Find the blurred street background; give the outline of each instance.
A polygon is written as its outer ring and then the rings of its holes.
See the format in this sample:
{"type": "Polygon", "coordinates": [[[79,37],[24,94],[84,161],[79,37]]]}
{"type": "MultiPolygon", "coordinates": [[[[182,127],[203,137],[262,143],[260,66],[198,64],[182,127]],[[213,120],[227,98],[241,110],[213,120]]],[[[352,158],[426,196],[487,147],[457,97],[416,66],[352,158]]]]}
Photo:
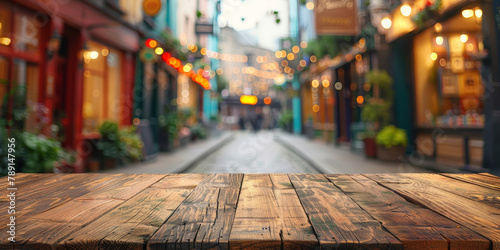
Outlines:
{"type": "Polygon", "coordinates": [[[389,173],[412,172],[500,172],[500,1],[477,0],[129,0],[11,0],[0,2],[0,154],[2,174],[6,175],[11,152],[16,155],[16,172],[195,173],[389,173]],[[15,152],[8,151],[9,138],[15,138],[15,152]]]}

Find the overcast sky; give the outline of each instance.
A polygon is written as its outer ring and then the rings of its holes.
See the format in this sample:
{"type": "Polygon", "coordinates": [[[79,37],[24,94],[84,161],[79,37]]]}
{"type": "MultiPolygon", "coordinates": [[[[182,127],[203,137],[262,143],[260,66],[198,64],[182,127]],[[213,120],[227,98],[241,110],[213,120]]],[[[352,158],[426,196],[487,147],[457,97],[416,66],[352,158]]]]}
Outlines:
{"type": "Polygon", "coordinates": [[[289,21],[288,0],[221,0],[221,14],[219,17],[219,24],[221,27],[228,26],[233,28],[238,31],[246,31],[245,33],[251,34],[257,38],[259,46],[270,50],[274,51],[279,49],[279,38],[285,37],[289,37],[289,21]],[[275,15],[271,13],[278,10],[278,16],[281,21],[277,25],[275,15]]]}

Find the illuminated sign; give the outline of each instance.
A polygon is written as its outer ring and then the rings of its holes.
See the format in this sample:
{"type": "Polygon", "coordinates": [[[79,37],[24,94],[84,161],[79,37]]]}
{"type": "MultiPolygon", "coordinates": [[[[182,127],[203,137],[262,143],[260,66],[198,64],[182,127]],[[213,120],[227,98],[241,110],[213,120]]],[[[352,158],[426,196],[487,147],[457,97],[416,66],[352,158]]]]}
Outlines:
{"type": "Polygon", "coordinates": [[[251,95],[242,95],[240,98],[240,102],[243,104],[249,105],[253,105],[257,104],[258,100],[259,99],[255,96],[251,95]]]}
{"type": "Polygon", "coordinates": [[[145,14],[149,16],[154,16],[158,14],[158,13],[161,9],[161,0],[144,0],[143,3],[143,9],[145,14]]]}

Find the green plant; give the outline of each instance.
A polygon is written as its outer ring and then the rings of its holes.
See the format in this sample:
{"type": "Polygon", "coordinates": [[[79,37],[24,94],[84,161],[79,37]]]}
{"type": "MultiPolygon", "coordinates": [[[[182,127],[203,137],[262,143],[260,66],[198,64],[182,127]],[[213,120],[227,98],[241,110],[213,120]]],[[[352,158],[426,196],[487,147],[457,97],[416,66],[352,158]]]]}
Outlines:
{"type": "Polygon", "coordinates": [[[142,158],[142,150],[144,146],[143,142],[142,141],[136,131],[137,131],[136,127],[134,126],[124,127],[120,132],[120,138],[121,142],[125,143],[126,155],[126,157],[132,160],[141,160],[142,158]]]}
{"type": "Polygon", "coordinates": [[[202,13],[198,10],[197,9],[196,14],[197,18],[200,18],[202,15],[202,13]]]}
{"type": "Polygon", "coordinates": [[[199,124],[197,124],[195,125],[190,127],[190,131],[193,137],[197,138],[204,139],[207,137],[207,133],[205,128],[199,124]]]}
{"type": "Polygon", "coordinates": [[[387,102],[392,103],[393,92],[392,87],[393,80],[391,76],[387,72],[383,70],[372,70],[367,72],[365,76],[366,78],[366,82],[372,86],[373,86],[373,94],[375,98],[383,98],[387,102]]]}
{"type": "Polygon", "coordinates": [[[406,133],[404,129],[401,129],[397,128],[393,125],[390,125],[385,127],[377,134],[376,139],[377,144],[379,144],[385,146],[386,148],[390,148],[396,146],[401,146],[406,147],[408,143],[408,141],[406,133]]]}
{"type": "Polygon", "coordinates": [[[101,136],[99,141],[97,143],[97,147],[104,157],[116,159],[121,159],[126,156],[126,143],[122,142],[120,138],[119,127],[117,123],[111,121],[107,121],[100,125],[98,129],[101,136]]]}
{"type": "Polygon", "coordinates": [[[374,123],[378,122],[382,125],[388,124],[390,117],[389,109],[390,105],[388,103],[384,102],[378,102],[380,103],[372,102],[367,102],[363,107],[361,111],[361,119],[366,122],[369,122],[374,123]]]}
{"type": "Polygon", "coordinates": [[[19,156],[15,158],[18,159],[22,157],[24,164],[22,167],[22,172],[32,173],[45,172],[49,172],[53,170],[56,162],[60,160],[62,157],[63,150],[60,143],[53,139],[37,135],[27,132],[23,132],[20,136],[20,143],[16,145],[17,147],[16,154],[19,156]]]}
{"type": "Polygon", "coordinates": [[[175,112],[167,112],[167,113],[160,116],[159,118],[160,128],[168,134],[168,138],[170,142],[173,142],[178,136],[180,129],[181,122],[180,121],[178,114],[175,112]]]}
{"type": "Polygon", "coordinates": [[[437,0],[433,3],[432,3],[428,0],[427,1],[425,5],[425,8],[420,11],[414,15],[411,19],[419,28],[424,28],[425,26],[425,22],[435,16],[442,5],[442,0],[437,0]]]}
{"type": "Polygon", "coordinates": [[[281,128],[285,127],[291,123],[293,119],[293,115],[292,111],[288,110],[284,112],[283,113],[279,120],[279,124],[281,128]]]}

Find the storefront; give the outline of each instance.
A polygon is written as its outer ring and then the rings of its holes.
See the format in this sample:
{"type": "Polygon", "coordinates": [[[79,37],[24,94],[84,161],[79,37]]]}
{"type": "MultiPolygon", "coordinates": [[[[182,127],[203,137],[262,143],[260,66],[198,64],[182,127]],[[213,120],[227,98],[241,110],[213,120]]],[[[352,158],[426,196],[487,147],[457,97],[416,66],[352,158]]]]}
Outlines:
{"type": "Polygon", "coordinates": [[[423,9],[419,12],[435,9],[428,19],[421,19],[418,12],[411,16],[410,28],[401,26],[405,19],[400,13],[400,7],[392,13],[394,26],[390,29],[387,36],[393,45],[393,66],[396,88],[396,116],[406,117],[405,113],[410,112],[409,108],[413,106],[412,131],[408,134],[414,134],[415,147],[418,158],[424,158],[448,166],[462,169],[481,170],[485,148],[484,139],[488,135],[483,132],[486,123],[485,112],[485,100],[487,92],[481,73],[492,65],[485,65],[484,61],[488,56],[488,52],[485,48],[485,36],[482,25],[487,20],[483,20],[483,6],[480,1],[450,1],[442,1],[442,5],[426,4],[422,1],[415,1],[412,10],[423,9]],[[411,61],[406,61],[399,54],[411,55],[411,61]],[[406,83],[411,83],[411,88],[404,87],[406,83]],[[407,71],[411,74],[399,74],[407,71]],[[407,105],[412,99],[413,105],[407,105]]]}
{"type": "Polygon", "coordinates": [[[93,151],[90,141],[100,138],[97,129],[103,121],[112,120],[122,125],[131,124],[132,116],[134,65],[134,56],[138,48],[138,32],[114,14],[122,13],[117,6],[98,7],[84,2],[70,0],[63,3],[56,1],[29,1],[15,1],[0,4],[0,98],[7,100],[2,106],[2,114],[13,117],[17,116],[16,112],[26,110],[26,115],[22,122],[23,130],[38,134],[43,134],[58,139],[66,147],[76,150],[79,156],[75,172],[85,172],[85,160],[93,151]],[[4,99],[8,92],[19,94],[4,99]]]}

